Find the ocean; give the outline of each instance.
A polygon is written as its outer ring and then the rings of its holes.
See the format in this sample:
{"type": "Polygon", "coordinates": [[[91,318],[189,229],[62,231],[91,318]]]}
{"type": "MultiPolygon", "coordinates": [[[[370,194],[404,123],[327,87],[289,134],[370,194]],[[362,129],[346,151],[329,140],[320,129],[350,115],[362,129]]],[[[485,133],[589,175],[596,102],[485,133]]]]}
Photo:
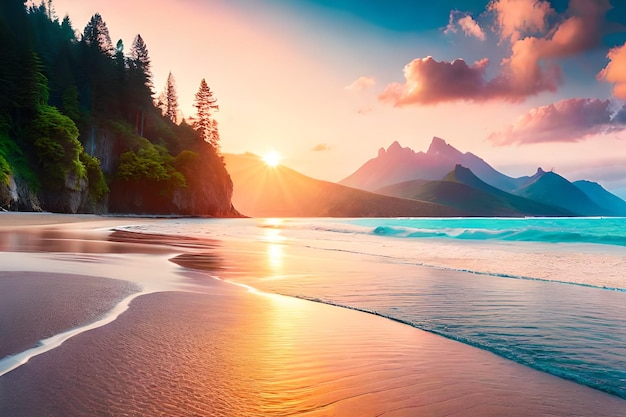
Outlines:
{"type": "Polygon", "coordinates": [[[486,350],[516,362],[626,399],[626,231],[626,218],[462,218],[440,219],[411,218],[385,219],[174,219],[119,228],[127,231],[196,237],[238,242],[254,241],[265,243],[266,251],[259,256],[250,254],[248,269],[230,267],[224,258],[224,267],[208,272],[213,276],[260,291],[271,292],[371,313],[486,350]],[[303,250],[316,255],[299,258],[294,261],[303,250]]]}

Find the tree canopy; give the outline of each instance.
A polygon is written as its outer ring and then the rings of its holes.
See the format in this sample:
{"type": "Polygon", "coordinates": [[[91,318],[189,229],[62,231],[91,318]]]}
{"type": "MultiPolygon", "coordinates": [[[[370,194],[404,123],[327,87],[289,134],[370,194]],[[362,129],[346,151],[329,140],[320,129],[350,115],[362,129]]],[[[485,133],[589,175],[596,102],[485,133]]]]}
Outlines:
{"type": "MultiPolygon", "coordinates": [[[[22,0],[3,0],[0,4],[0,158],[0,207],[15,193],[7,191],[13,182],[23,183],[28,191],[41,200],[41,207],[48,210],[71,211],[172,212],[210,215],[234,213],[231,206],[232,182],[217,152],[217,126],[210,114],[219,107],[204,79],[203,87],[196,97],[200,122],[193,129],[185,123],[179,123],[178,98],[173,75],[169,73],[163,103],[155,103],[151,63],[147,44],[138,33],[127,53],[121,39],[114,45],[103,16],[97,13],[92,16],[78,37],[69,16],[58,19],[51,0],[27,7],[22,0]]],[[[37,209],[34,202],[28,208],[37,209]]]]}

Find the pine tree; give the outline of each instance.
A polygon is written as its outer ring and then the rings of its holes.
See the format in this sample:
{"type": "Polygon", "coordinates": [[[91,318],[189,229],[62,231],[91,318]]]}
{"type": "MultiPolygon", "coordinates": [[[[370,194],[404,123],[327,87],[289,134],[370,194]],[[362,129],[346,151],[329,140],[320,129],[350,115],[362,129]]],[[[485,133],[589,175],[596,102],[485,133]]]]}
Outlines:
{"type": "Polygon", "coordinates": [[[176,91],[176,82],[171,72],[167,77],[167,83],[165,86],[165,117],[166,117],[176,124],[178,124],[178,94],[176,91]]]}
{"type": "Polygon", "coordinates": [[[134,120],[136,132],[139,136],[144,136],[145,120],[145,112],[153,106],[153,89],[150,59],[148,53],[148,49],[142,37],[138,34],[135,38],[133,43],[128,61],[128,69],[129,73],[128,82],[129,88],[131,116],[134,120]]]}
{"type": "Polygon", "coordinates": [[[153,86],[152,80],[151,65],[147,47],[143,39],[139,33],[135,38],[131,50],[131,55],[130,59],[132,68],[136,71],[136,76],[140,77],[144,85],[149,89],[151,94],[153,86]]]}
{"type": "Polygon", "coordinates": [[[83,33],[82,39],[88,46],[97,47],[100,51],[109,56],[113,55],[114,49],[108,29],[106,24],[99,13],[95,13],[86,26],[83,33]]]}
{"type": "Polygon", "coordinates": [[[175,80],[170,70],[163,92],[162,91],[159,95],[156,102],[156,106],[160,109],[163,116],[171,120],[173,123],[178,124],[179,113],[178,98],[175,80]]]}
{"type": "Polygon", "coordinates": [[[76,38],[76,34],[72,26],[72,24],[71,20],[67,14],[63,19],[61,23],[61,29],[63,36],[63,38],[67,41],[74,41],[76,38]]]}
{"type": "Polygon", "coordinates": [[[214,147],[215,151],[219,151],[219,133],[217,129],[217,124],[212,117],[212,111],[219,111],[219,107],[216,103],[217,101],[204,79],[202,79],[199,89],[195,96],[195,106],[197,110],[197,115],[194,121],[193,126],[200,134],[203,139],[214,147]]]}

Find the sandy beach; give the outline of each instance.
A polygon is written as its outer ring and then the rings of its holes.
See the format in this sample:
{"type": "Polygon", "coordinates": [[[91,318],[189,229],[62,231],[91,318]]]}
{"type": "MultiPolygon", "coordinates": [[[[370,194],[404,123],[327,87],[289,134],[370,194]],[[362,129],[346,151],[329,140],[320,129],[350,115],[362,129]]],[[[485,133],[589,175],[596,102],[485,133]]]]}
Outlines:
{"type": "MultiPolygon", "coordinates": [[[[626,402],[620,398],[519,365],[490,353],[383,318],[364,313],[245,288],[210,277],[225,268],[231,277],[252,272],[258,265],[232,270],[268,248],[250,243],[237,249],[237,244],[163,238],[160,246],[151,238],[145,244],[123,233],[111,238],[108,229],[117,224],[138,224],[145,220],[75,216],[0,214],[0,359],[51,334],[88,323],[102,316],[111,306],[129,294],[141,294],[111,323],[78,334],[59,346],[33,358],[24,365],[0,377],[0,415],[15,416],[168,415],[201,416],[257,416],[261,415],[344,416],[626,416],[626,402]],[[183,253],[177,264],[167,261],[183,253]]],[[[284,257],[283,262],[302,263],[301,257],[284,257]]],[[[297,270],[294,263],[284,270],[297,270]]]]}

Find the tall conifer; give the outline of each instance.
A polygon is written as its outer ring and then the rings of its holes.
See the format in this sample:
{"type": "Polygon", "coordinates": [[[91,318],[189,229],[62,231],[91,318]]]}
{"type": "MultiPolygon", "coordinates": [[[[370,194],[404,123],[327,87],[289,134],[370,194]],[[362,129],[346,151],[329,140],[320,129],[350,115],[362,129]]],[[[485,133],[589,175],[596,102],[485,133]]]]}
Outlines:
{"type": "Polygon", "coordinates": [[[99,13],[95,13],[86,26],[83,33],[82,39],[87,45],[97,47],[100,51],[109,56],[113,55],[114,49],[108,29],[106,24],[99,13]]]}
{"type": "Polygon", "coordinates": [[[170,119],[173,123],[178,124],[179,111],[178,98],[175,80],[171,72],[170,72],[168,76],[165,88],[163,92],[159,97],[158,104],[159,108],[161,108],[162,113],[166,118],[170,119]]]}
{"type": "Polygon", "coordinates": [[[219,134],[217,130],[217,124],[212,117],[212,112],[220,110],[216,99],[204,79],[202,79],[199,89],[195,96],[195,106],[197,110],[197,114],[193,126],[201,135],[203,139],[214,147],[217,152],[219,149],[219,134]]]}

